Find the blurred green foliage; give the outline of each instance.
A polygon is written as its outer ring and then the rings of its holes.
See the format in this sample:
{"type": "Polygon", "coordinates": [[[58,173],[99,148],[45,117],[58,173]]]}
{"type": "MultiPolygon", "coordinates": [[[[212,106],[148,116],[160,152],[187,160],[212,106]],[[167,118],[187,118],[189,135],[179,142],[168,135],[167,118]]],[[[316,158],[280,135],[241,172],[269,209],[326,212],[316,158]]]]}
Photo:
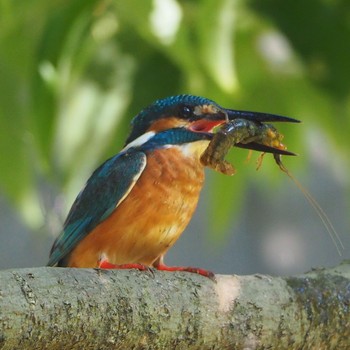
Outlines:
{"type": "MultiPolygon", "coordinates": [[[[319,133],[345,171],[349,166],[350,80],[350,4],[348,0],[329,1],[321,0],[250,1],[230,0],[156,0],[100,1],[42,0],[20,1],[1,0],[0,5],[0,170],[0,191],[15,203],[19,211],[32,227],[38,227],[56,204],[56,199],[64,192],[67,204],[60,210],[64,213],[91,172],[99,163],[119,150],[125,140],[131,118],[141,109],[158,98],[181,93],[189,93],[208,97],[227,107],[239,109],[263,111],[296,117],[304,121],[303,125],[282,125],[281,130],[286,136],[286,143],[292,151],[313,156],[308,150],[313,133],[319,133]]],[[[238,207],[243,197],[247,179],[255,175],[254,166],[242,166],[247,151],[237,150],[230,155],[240,172],[235,179],[210,174],[211,190],[216,192],[210,207],[215,225],[223,221],[238,207]]],[[[265,161],[264,166],[269,175],[258,176],[262,184],[277,177],[278,170],[272,161],[265,161]]]]}

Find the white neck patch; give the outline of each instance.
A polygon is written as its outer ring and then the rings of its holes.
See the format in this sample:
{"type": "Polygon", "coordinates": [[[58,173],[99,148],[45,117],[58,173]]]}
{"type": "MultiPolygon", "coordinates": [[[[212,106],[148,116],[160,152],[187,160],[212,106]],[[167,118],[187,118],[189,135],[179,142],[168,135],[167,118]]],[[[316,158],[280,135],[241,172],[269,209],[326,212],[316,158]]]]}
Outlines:
{"type": "Polygon", "coordinates": [[[155,135],[155,132],[153,131],[149,131],[144,134],[140,136],[125,146],[122,151],[123,151],[127,150],[132,147],[136,147],[140,146],[144,144],[149,140],[155,135]]]}

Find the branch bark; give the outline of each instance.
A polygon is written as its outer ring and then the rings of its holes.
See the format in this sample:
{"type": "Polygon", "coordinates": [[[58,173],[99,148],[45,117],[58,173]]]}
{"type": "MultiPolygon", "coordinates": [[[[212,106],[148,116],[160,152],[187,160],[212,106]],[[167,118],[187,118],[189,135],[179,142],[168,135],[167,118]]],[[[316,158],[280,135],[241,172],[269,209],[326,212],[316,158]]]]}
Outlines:
{"type": "Polygon", "coordinates": [[[151,272],[56,268],[34,268],[0,271],[0,349],[102,349],[297,349],[350,349],[350,260],[335,268],[314,270],[304,275],[283,278],[260,275],[248,276],[238,276],[218,275],[216,283],[204,277],[188,273],[151,272]]]}

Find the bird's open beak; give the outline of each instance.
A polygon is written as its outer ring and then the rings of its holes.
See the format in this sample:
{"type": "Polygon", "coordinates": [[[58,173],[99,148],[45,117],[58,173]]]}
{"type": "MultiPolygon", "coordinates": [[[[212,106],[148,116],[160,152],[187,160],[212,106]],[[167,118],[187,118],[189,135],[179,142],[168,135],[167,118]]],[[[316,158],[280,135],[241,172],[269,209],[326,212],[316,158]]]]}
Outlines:
{"type": "MultiPolygon", "coordinates": [[[[206,118],[200,119],[192,122],[189,128],[193,131],[208,134],[208,136],[213,136],[213,131],[216,127],[233,120],[238,119],[243,119],[258,123],[259,124],[269,122],[284,122],[299,123],[299,120],[293,118],[267,113],[235,110],[225,109],[220,113],[206,116],[206,118]]],[[[285,155],[296,155],[295,153],[282,149],[275,148],[255,142],[248,143],[239,143],[234,145],[237,147],[244,148],[262,152],[285,155]]]]}

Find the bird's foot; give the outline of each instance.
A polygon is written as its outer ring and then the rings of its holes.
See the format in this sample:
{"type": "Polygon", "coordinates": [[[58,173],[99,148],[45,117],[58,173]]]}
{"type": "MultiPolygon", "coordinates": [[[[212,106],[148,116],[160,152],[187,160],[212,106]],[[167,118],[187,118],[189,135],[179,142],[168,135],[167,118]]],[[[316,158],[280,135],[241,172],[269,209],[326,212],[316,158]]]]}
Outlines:
{"type": "Polygon", "coordinates": [[[99,261],[99,265],[98,267],[102,269],[137,269],[141,271],[147,271],[151,269],[147,266],[142,264],[135,263],[125,264],[114,264],[110,263],[107,259],[102,259],[99,261]]]}
{"type": "Polygon", "coordinates": [[[216,281],[216,278],[214,273],[210,271],[204,269],[193,267],[186,267],[172,266],[168,266],[164,264],[157,264],[159,265],[155,266],[156,269],[162,271],[183,271],[193,273],[195,273],[211,279],[211,280],[216,281]]]}
{"type": "MultiPolygon", "coordinates": [[[[199,274],[212,280],[216,282],[216,278],[214,273],[210,271],[203,269],[194,267],[168,266],[162,263],[155,266],[156,269],[160,271],[181,271],[199,274]]],[[[145,265],[137,263],[119,264],[113,264],[109,262],[105,257],[99,261],[99,268],[102,269],[137,269],[141,271],[148,271],[152,272],[152,267],[145,265]]]]}

